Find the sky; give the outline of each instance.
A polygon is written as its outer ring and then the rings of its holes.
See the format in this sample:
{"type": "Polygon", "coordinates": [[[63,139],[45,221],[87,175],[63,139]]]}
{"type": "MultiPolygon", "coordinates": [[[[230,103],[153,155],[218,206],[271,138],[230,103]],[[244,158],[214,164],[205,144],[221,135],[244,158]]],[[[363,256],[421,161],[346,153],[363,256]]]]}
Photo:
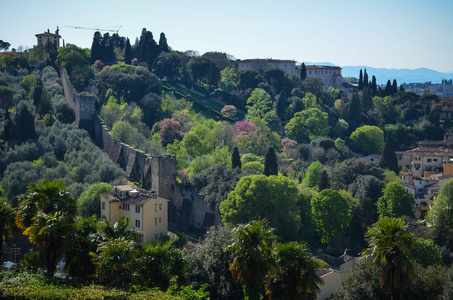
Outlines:
{"type": "Polygon", "coordinates": [[[162,0],[158,1],[114,0],[105,1],[95,0],[60,1],[50,0],[0,0],[1,22],[0,39],[10,43],[12,48],[36,46],[36,35],[49,30],[53,33],[58,26],[65,43],[72,43],[85,48],[90,48],[95,30],[77,29],[68,26],[107,29],[119,29],[119,34],[130,39],[132,45],[144,27],[152,32],[157,42],[161,31],[165,33],[169,46],[178,51],[195,50],[202,54],[208,51],[226,52],[238,59],[259,58],[290,59],[300,62],[329,62],[339,66],[366,66],[378,68],[413,69],[424,67],[443,72],[453,72],[453,36],[451,32],[453,25],[453,0],[372,0],[279,0],[231,0],[227,1],[211,0],[162,0]]]}

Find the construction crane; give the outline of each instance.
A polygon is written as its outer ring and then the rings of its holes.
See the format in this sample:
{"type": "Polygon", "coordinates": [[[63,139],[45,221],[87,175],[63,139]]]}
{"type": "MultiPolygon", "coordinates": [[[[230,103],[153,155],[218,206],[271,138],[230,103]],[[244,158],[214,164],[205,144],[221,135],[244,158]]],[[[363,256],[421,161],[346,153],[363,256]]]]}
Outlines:
{"type": "Polygon", "coordinates": [[[94,30],[99,31],[116,32],[118,35],[118,33],[122,26],[115,26],[113,27],[118,27],[118,29],[103,29],[98,27],[98,28],[87,27],[75,26],[71,26],[67,25],[64,27],[68,27],[77,29],[94,30]]]}

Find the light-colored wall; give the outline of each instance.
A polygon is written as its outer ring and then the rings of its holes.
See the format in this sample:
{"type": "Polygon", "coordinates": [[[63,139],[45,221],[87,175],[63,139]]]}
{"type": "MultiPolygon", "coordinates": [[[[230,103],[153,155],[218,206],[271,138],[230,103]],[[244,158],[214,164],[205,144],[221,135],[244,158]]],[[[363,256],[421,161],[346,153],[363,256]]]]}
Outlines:
{"type": "Polygon", "coordinates": [[[129,210],[123,209],[119,209],[120,205],[124,208],[124,202],[112,202],[110,203],[101,197],[101,216],[106,218],[111,224],[118,222],[121,217],[123,217],[131,221],[130,228],[143,233],[142,242],[150,240],[156,240],[156,233],[158,238],[167,235],[168,227],[168,200],[161,197],[152,198],[147,202],[141,206],[139,205],[129,204],[129,210]],[[136,228],[136,220],[140,220],[140,228],[136,228]],[[136,206],[140,206],[140,212],[136,213],[136,206]],[[102,203],[105,203],[105,209],[102,209],[102,203]]]}
{"type": "Polygon", "coordinates": [[[322,300],[329,298],[332,293],[336,290],[342,288],[341,281],[341,273],[335,270],[333,272],[326,275],[321,278],[324,280],[324,285],[320,286],[321,289],[319,293],[318,292],[315,299],[322,300]]]}
{"type": "Polygon", "coordinates": [[[166,235],[168,230],[168,200],[160,197],[155,197],[157,198],[151,200],[144,204],[143,209],[143,227],[142,229],[144,234],[143,237],[143,241],[145,242],[149,240],[155,240],[157,233],[157,238],[166,235]],[[158,208],[161,204],[162,209],[158,208]],[[157,218],[157,224],[155,223],[157,218]]]}
{"type": "Polygon", "coordinates": [[[296,74],[296,70],[295,61],[293,62],[286,61],[282,62],[272,61],[267,63],[265,60],[257,62],[243,61],[245,62],[239,61],[238,66],[238,71],[253,70],[260,70],[264,69],[268,67],[276,67],[281,69],[287,74],[296,74]]]}

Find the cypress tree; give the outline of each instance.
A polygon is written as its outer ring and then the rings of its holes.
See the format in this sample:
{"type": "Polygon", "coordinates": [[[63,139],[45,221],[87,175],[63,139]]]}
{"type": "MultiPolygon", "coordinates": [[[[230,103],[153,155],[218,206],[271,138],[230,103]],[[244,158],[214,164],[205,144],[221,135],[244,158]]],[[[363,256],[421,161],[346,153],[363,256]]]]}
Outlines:
{"type": "Polygon", "coordinates": [[[93,39],[91,50],[91,55],[90,60],[92,65],[96,60],[102,60],[102,51],[101,47],[102,37],[101,33],[98,31],[97,30],[94,34],[93,39]]]}
{"type": "Polygon", "coordinates": [[[105,33],[102,40],[102,44],[103,58],[104,58],[103,62],[114,62],[116,58],[114,51],[114,47],[110,37],[109,33],[105,33]]]}
{"type": "Polygon", "coordinates": [[[357,126],[361,126],[360,125],[362,121],[361,116],[361,105],[360,98],[358,94],[359,93],[353,93],[350,97],[350,102],[349,100],[348,106],[349,120],[355,122],[356,127],[357,126]]]}
{"type": "Polygon", "coordinates": [[[270,147],[265,157],[264,168],[264,175],[267,176],[274,175],[278,175],[278,167],[276,155],[275,151],[273,147],[270,147]]]}
{"type": "Polygon", "coordinates": [[[43,91],[43,87],[41,82],[42,81],[38,79],[38,82],[36,87],[34,88],[33,93],[33,103],[35,106],[39,106],[41,102],[41,98],[43,91]]]}
{"type": "Polygon", "coordinates": [[[398,88],[396,79],[393,80],[392,89],[392,95],[394,95],[398,92],[398,88]]]}
{"type": "Polygon", "coordinates": [[[17,138],[20,139],[34,139],[35,137],[35,131],[34,116],[29,111],[26,105],[23,105],[20,109],[19,113],[17,115],[16,113],[15,122],[15,130],[14,130],[17,138]]]}
{"type": "Polygon", "coordinates": [[[388,169],[394,172],[398,175],[399,171],[396,154],[395,153],[393,144],[392,133],[390,130],[387,135],[387,138],[385,144],[382,158],[380,162],[380,167],[384,169],[388,169]]]}
{"type": "Polygon", "coordinates": [[[368,75],[366,71],[366,68],[364,71],[363,86],[366,87],[368,86],[368,75]]]}
{"type": "Polygon", "coordinates": [[[402,84],[401,84],[399,88],[400,93],[401,92],[404,92],[405,90],[402,84]]]}
{"type": "Polygon", "coordinates": [[[164,33],[162,32],[160,35],[159,43],[159,47],[161,52],[169,52],[169,48],[167,42],[167,40],[164,33]]]}
{"type": "Polygon", "coordinates": [[[372,98],[371,88],[367,86],[362,90],[361,97],[361,108],[364,112],[365,111],[369,110],[372,106],[373,105],[372,98]]]}
{"type": "Polygon", "coordinates": [[[390,80],[388,80],[386,86],[385,90],[384,91],[384,96],[390,96],[392,95],[393,89],[392,84],[390,80]]]}
{"type": "Polygon", "coordinates": [[[42,118],[44,115],[49,114],[52,112],[52,103],[50,98],[48,94],[44,88],[41,94],[40,105],[38,109],[38,111],[42,118]]]}
{"type": "Polygon", "coordinates": [[[300,75],[301,80],[304,81],[306,79],[307,75],[306,71],[306,67],[304,63],[302,63],[300,75]]]}
{"type": "Polygon", "coordinates": [[[147,47],[149,37],[148,32],[145,27],[144,29],[143,27],[139,42],[138,49],[138,54],[140,62],[142,62],[146,61],[147,47]]]}
{"type": "Polygon", "coordinates": [[[318,192],[320,192],[325,189],[329,189],[330,187],[329,177],[326,170],[322,169],[320,173],[317,185],[318,189],[318,192]]]}
{"type": "Polygon", "coordinates": [[[125,50],[125,64],[131,64],[132,58],[132,51],[130,42],[128,38],[127,38],[125,50]]]}
{"type": "Polygon", "coordinates": [[[372,97],[376,96],[377,95],[378,95],[377,87],[376,78],[373,74],[371,86],[372,97]]]}
{"type": "Polygon", "coordinates": [[[4,133],[3,138],[6,141],[8,141],[12,139],[13,137],[13,131],[14,129],[12,120],[10,118],[10,114],[7,109],[5,113],[5,119],[3,122],[4,133]]]}
{"type": "Polygon", "coordinates": [[[237,167],[239,167],[240,170],[242,166],[239,152],[237,147],[235,147],[232,154],[232,168],[235,169],[237,167]]]}
{"type": "Polygon", "coordinates": [[[361,91],[363,88],[363,74],[362,69],[360,69],[359,78],[359,84],[358,82],[359,87],[359,91],[361,91]]]}

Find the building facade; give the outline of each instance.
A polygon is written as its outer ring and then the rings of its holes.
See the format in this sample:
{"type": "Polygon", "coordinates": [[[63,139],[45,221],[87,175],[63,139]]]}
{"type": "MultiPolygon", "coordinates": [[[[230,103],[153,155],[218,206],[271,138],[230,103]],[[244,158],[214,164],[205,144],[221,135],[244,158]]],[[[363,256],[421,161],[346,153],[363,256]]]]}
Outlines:
{"type": "Polygon", "coordinates": [[[49,43],[53,43],[56,44],[57,48],[60,46],[60,40],[61,36],[59,35],[59,31],[58,26],[55,32],[56,33],[51,33],[49,29],[46,32],[34,35],[37,37],[37,46],[45,46],[49,43]]]}
{"type": "Polygon", "coordinates": [[[139,233],[138,242],[154,241],[167,235],[168,227],[168,200],[158,196],[154,193],[140,192],[128,185],[114,186],[114,192],[111,194],[101,194],[101,217],[106,219],[112,224],[118,222],[122,217],[131,222],[130,226],[139,233]]]}
{"type": "Polygon", "coordinates": [[[279,68],[283,70],[285,74],[296,74],[296,61],[292,60],[265,59],[248,59],[244,60],[238,60],[238,71],[254,70],[258,71],[263,70],[269,67],[275,67],[279,68]]]}
{"type": "MultiPolygon", "coordinates": [[[[342,89],[342,80],[341,67],[335,66],[328,66],[310,65],[306,65],[306,73],[307,77],[318,77],[322,79],[324,86],[327,90],[330,86],[336,89],[342,89]]],[[[301,66],[296,66],[296,75],[300,76],[301,66]]]]}

